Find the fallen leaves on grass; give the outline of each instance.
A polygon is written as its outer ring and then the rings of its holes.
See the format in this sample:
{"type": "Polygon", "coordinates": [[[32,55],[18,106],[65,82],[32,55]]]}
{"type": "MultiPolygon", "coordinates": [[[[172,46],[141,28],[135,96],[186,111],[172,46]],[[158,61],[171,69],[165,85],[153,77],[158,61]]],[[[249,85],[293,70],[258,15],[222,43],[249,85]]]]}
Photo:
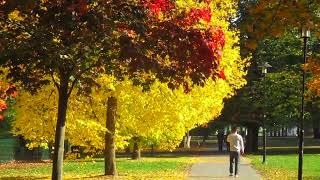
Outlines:
{"type": "Polygon", "coordinates": [[[0,166],[0,170],[3,169],[19,169],[23,168],[21,169],[28,168],[39,167],[47,165],[50,165],[51,164],[50,161],[12,161],[5,163],[1,163],[0,166]]]}

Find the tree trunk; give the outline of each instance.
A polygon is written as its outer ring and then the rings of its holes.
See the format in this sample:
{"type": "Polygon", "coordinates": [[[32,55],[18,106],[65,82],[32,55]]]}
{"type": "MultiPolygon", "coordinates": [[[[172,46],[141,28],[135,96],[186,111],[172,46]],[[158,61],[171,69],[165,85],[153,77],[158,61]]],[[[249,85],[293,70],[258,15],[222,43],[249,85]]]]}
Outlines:
{"type": "Polygon", "coordinates": [[[284,128],[284,136],[288,136],[288,129],[286,125],[284,128]]]}
{"type": "Polygon", "coordinates": [[[153,143],[151,146],[151,156],[154,156],[155,152],[155,148],[153,143]]]}
{"type": "Polygon", "coordinates": [[[204,129],[204,133],[202,143],[203,141],[203,145],[205,143],[209,136],[210,131],[209,127],[208,127],[204,129]]]}
{"type": "Polygon", "coordinates": [[[107,115],[106,128],[110,131],[105,134],[105,175],[110,175],[115,176],[117,175],[116,166],[115,145],[115,141],[114,137],[115,133],[116,111],[117,107],[117,101],[116,97],[109,97],[107,101],[107,115]]]}
{"type": "Polygon", "coordinates": [[[320,123],[318,118],[313,118],[313,131],[314,139],[320,139],[320,129],[319,126],[320,128],[320,123]]]}
{"type": "Polygon", "coordinates": [[[129,146],[125,148],[125,152],[126,154],[130,154],[131,153],[130,146],[129,146]]]}
{"type": "Polygon", "coordinates": [[[189,150],[191,141],[191,136],[189,135],[189,131],[188,131],[184,139],[184,148],[188,148],[189,150]]]}
{"type": "Polygon", "coordinates": [[[316,128],[313,128],[314,139],[320,139],[320,131],[319,127],[314,127],[316,128]]]}
{"type": "Polygon", "coordinates": [[[57,122],[55,136],[55,140],[54,151],[53,160],[52,179],[55,180],[62,180],[63,168],[64,147],[65,133],[65,125],[67,108],[68,100],[68,82],[66,81],[67,82],[62,81],[59,89],[59,93],[57,122]]]}
{"type": "Polygon", "coordinates": [[[246,137],[246,143],[245,152],[250,153],[259,151],[258,150],[258,133],[259,127],[257,125],[253,124],[251,125],[246,126],[248,127],[248,133],[246,137]]]}
{"type": "Polygon", "coordinates": [[[139,145],[139,138],[134,138],[133,150],[132,155],[132,159],[135,160],[141,159],[141,153],[139,145]]]}

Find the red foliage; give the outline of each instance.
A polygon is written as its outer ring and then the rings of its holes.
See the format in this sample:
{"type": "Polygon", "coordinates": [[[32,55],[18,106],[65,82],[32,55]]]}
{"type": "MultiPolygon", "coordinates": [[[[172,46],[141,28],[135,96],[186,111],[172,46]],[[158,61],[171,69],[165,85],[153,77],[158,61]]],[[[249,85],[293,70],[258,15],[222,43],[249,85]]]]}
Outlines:
{"type": "Polygon", "coordinates": [[[173,3],[172,4],[170,0],[150,0],[152,1],[148,1],[144,2],[146,7],[150,10],[150,14],[153,15],[159,15],[159,14],[167,11],[174,8],[175,7],[173,3]]]}
{"type": "Polygon", "coordinates": [[[18,92],[16,91],[13,92],[9,95],[12,97],[17,97],[18,96],[18,92]]]}
{"type": "Polygon", "coordinates": [[[0,112],[1,112],[6,109],[8,108],[6,107],[8,107],[6,102],[4,100],[0,99],[0,112]]]}
{"type": "Polygon", "coordinates": [[[202,85],[204,79],[210,77],[214,78],[219,77],[218,71],[223,49],[225,42],[224,33],[220,27],[213,27],[210,23],[212,16],[211,10],[209,6],[202,8],[194,8],[190,10],[182,11],[173,11],[175,4],[169,0],[142,0],[144,7],[149,10],[148,23],[146,30],[143,34],[144,38],[142,45],[134,42],[134,33],[129,32],[131,26],[119,24],[119,29],[126,34],[120,41],[124,59],[132,59],[130,65],[132,69],[136,69],[150,67],[158,72],[157,77],[165,79],[171,79],[170,86],[174,87],[179,84],[183,85],[186,92],[190,91],[189,85],[184,81],[185,77],[190,77],[194,83],[202,85]],[[208,23],[205,28],[198,28],[195,26],[201,19],[208,23]],[[140,53],[142,49],[146,49],[153,54],[151,58],[140,53]],[[170,57],[170,65],[166,65],[161,59],[165,59],[170,57]],[[151,59],[154,57],[162,57],[159,59],[151,59]],[[164,18],[158,18],[160,13],[164,18]]]}
{"type": "Polygon", "coordinates": [[[225,74],[223,70],[222,69],[219,73],[219,76],[220,78],[225,80],[226,78],[225,74]]]}
{"type": "MultiPolygon", "coordinates": [[[[7,105],[6,99],[12,97],[16,97],[17,95],[17,93],[15,85],[12,84],[8,85],[3,82],[0,81],[0,113],[1,113],[8,108],[8,103],[7,105]]],[[[3,120],[4,120],[4,116],[0,114],[0,121],[3,120]]]]}
{"type": "Polygon", "coordinates": [[[208,35],[206,39],[206,43],[209,48],[210,46],[211,52],[216,59],[220,60],[222,56],[222,50],[225,44],[225,39],[224,34],[221,28],[210,28],[207,33],[208,33],[208,35]]]}
{"type": "MultiPolygon", "coordinates": [[[[2,113],[4,110],[8,108],[7,103],[2,99],[0,99],[0,113],[2,113]]],[[[4,120],[4,116],[1,114],[0,115],[0,121],[4,120]]]]}
{"type": "MultiPolygon", "coordinates": [[[[174,3],[173,3],[169,0],[148,0],[142,2],[144,3],[146,8],[150,10],[150,14],[151,16],[158,15],[161,13],[167,13],[169,10],[174,9],[175,5],[174,3]]],[[[209,7],[200,9],[193,8],[187,13],[186,14],[183,20],[183,23],[190,25],[193,24],[201,19],[202,19],[207,22],[210,22],[212,14],[211,13],[211,9],[209,7]]]]}
{"type": "Polygon", "coordinates": [[[210,22],[211,20],[211,9],[209,8],[198,9],[192,8],[189,13],[187,17],[189,18],[189,20],[193,22],[198,21],[201,19],[205,20],[206,22],[210,22]]]}

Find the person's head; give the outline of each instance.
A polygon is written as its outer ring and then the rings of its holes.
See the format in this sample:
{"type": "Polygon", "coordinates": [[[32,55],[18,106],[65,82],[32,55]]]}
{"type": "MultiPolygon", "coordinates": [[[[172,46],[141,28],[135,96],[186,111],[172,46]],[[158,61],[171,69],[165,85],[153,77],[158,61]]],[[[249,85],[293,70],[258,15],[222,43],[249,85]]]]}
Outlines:
{"type": "Polygon", "coordinates": [[[231,132],[233,133],[237,133],[238,129],[235,125],[233,128],[232,126],[231,132]]]}

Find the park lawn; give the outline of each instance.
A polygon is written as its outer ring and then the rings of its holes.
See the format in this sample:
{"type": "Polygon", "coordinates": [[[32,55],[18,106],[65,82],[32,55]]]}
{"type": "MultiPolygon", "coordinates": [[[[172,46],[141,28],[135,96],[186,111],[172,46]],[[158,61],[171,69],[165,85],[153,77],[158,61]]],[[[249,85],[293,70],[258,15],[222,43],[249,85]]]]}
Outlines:
{"type": "MultiPolygon", "coordinates": [[[[125,158],[117,158],[117,168],[119,175],[119,179],[184,179],[187,175],[188,170],[192,164],[198,161],[198,159],[194,157],[147,157],[140,160],[132,160],[125,158]]],[[[44,179],[50,179],[51,173],[51,163],[13,163],[0,166],[0,179],[5,178],[12,179],[16,178],[17,179],[25,178],[30,179],[35,179],[39,178],[44,179]]],[[[104,169],[104,163],[103,159],[93,159],[89,160],[64,161],[64,175],[65,179],[89,178],[98,179],[108,179],[107,177],[103,177],[104,169]]]]}
{"type": "MultiPolygon", "coordinates": [[[[298,165],[298,154],[292,154],[288,155],[267,155],[267,164],[262,164],[262,155],[251,155],[247,156],[250,160],[255,169],[257,169],[265,179],[279,179],[283,180],[290,179],[297,179],[298,165]]],[[[304,180],[320,180],[320,154],[304,154],[304,158],[303,177],[304,180]]]]}

